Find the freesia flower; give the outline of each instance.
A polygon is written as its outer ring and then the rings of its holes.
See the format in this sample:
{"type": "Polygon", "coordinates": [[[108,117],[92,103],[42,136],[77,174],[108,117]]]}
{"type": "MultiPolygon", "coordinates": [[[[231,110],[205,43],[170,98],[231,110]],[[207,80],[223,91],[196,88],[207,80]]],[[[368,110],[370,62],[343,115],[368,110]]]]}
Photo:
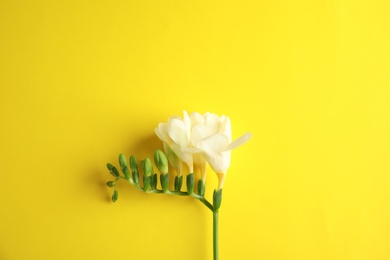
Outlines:
{"type": "MultiPolygon", "coordinates": [[[[191,143],[192,147],[196,147],[195,146],[198,142],[204,138],[204,135],[201,135],[200,131],[196,130],[205,125],[205,118],[209,113],[204,114],[206,115],[202,115],[198,112],[194,112],[189,115],[191,123],[191,143]],[[195,131],[192,130],[195,128],[195,131]]],[[[200,170],[203,183],[205,183],[206,179],[207,162],[203,155],[200,153],[194,153],[193,156],[193,160],[194,166],[198,168],[200,170]]]]}
{"type": "Polygon", "coordinates": [[[225,177],[230,164],[231,151],[245,143],[251,138],[251,133],[246,133],[232,142],[231,131],[231,125],[229,117],[225,116],[220,117],[214,114],[207,113],[203,117],[204,121],[197,115],[193,116],[197,119],[198,124],[192,127],[191,142],[194,148],[190,149],[192,152],[201,153],[214,171],[215,171],[218,177],[219,181],[218,189],[222,188],[224,183],[225,177]]]}
{"type": "Polygon", "coordinates": [[[181,175],[181,163],[183,162],[187,165],[190,172],[193,172],[193,154],[185,150],[191,147],[190,140],[191,126],[191,122],[189,117],[186,111],[183,112],[184,115],[183,118],[176,116],[170,117],[167,123],[160,123],[156,129],[155,127],[155,132],[161,141],[163,141],[165,151],[167,155],[169,161],[173,167],[177,169],[179,175],[181,175]]]}

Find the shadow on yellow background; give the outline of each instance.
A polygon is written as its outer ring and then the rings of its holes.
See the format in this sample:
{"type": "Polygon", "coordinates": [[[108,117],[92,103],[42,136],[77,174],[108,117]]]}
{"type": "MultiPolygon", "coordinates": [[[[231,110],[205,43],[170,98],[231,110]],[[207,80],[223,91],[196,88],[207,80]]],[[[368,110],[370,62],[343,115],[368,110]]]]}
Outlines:
{"type": "MultiPolygon", "coordinates": [[[[134,154],[141,160],[162,146],[152,131],[158,123],[183,110],[225,114],[231,117],[234,138],[247,131],[254,133],[251,142],[232,152],[232,165],[226,180],[220,218],[220,256],[222,260],[231,259],[309,260],[316,259],[343,260],[390,260],[390,176],[390,154],[389,1],[303,1],[62,1],[1,1],[0,6],[0,108],[1,118],[0,259],[9,260],[33,259],[212,259],[212,215],[200,202],[185,198],[141,193],[129,185],[120,184],[120,197],[117,203],[110,202],[111,190],[104,183],[111,179],[105,167],[106,162],[116,163],[119,153],[134,154]]],[[[217,179],[210,170],[207,193],[209,199],[217,179]]]]}

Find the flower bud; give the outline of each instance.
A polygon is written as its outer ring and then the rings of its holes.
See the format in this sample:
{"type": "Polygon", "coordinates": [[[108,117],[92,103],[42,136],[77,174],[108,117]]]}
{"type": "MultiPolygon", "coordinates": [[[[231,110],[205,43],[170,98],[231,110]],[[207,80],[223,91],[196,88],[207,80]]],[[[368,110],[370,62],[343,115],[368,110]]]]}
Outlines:
{"type": "Polygon", "coordinates": [[[115,202],[117,201],[118,197],[118,191],[119,190],[115,189],[112,196],[112,201],[115,202]]]}
{"type": "Polygon", "coordinates": [[[116,168],[116,167],[109,163],[107,163],[107,167],[109,171],[113,176],[117,178],[118,177],[120,176],[119,172],[116,168]]]}
{"type": "Polygon", "coordinates": [[[169,187],[169,174],[161,174],[160,177],[161,186],[163,191],[166,192],[168,191],[169,187]]]}
{"type": "Polygon", "coordinates": [[[109,181],[105,184],[109,187],[114,187],[116,185],[114,181],[109,181]]]}
{"type": "Polygon", "coordinates": [[[187,190],[188,194],[191,194],[189,195],[193,194],[194,190],[194,177],[193,173],[187,175],[187,180],[186,184],[187,186],[187,190]]]}
{"type": "Polygon", "coordinates": [[[129,170],[127,166],[127,162],[125,156],[122,154],[120,154],[119,157],[119,161],[120,167],[123,173],[126,178],[126,179],[130,179],[130,174],[129,170]]]}
{"type": "Polygon", "coordinates": [[[180,190],[182,186],[182,184],[183,176],[181,175],[182,176],[177,176],[175,177],[174,186],[174,190],[176,191],[180,191],[180,190]]]}
{"type": "Polygon", "coordinates": [[[132,154],[130,157],[130,167],[132,171],[132,176],[134,183],[136,183],[138,186],[139,180],[139,176],[138,163],[136,159],[132,154]]]}
{"type": "Polygon", "coordinates": [[[154,162],[157,167],[162,175],[168,173],[168,161],[166,155],[160,150],[156,150],[154,154],[154,162]]]}
{"type": "Polygon", "coordinates": [[[220,190],[214,190],[213,199],[213,205],[215,210],[218,210],[220,208],[222,200],[222,189],[218,189],[220,190]]]}
{"type": "Polygon", "coordinates": [[[153,169],[152,164],[149,158],[146,158],[146,159],[142,161],[142,165],[145,177],[146,176],[151,176],[153,173],[153,169]]]}
{"type": "Polygon", "coordinates": [[[198,193],[200,196],[204,196],[205,192],[205,185],[203,181],[202,180],[201,178],[198,182],[198,193]]]}
{"type": "Polygon", "coordinates": [[[132,154],[130,157],[130,167],[134,173],[134,171],[137,171],[138,173],[138,164],[136,159],[132,154]]]}
{"type": "Polygon", "coordinates": [[[158,176],[156,173],[152,176],[150,184],[151,183],[150,187],[151,185],[151,189],[155,190],[157,187],[157,182],[158,176]]]}
{"type": "Polygon", "coordinates": [[[149,189],[150,185],[151,187],[152,176],[145,176],[144,174],[144,191],[150,190],[149,189]]]}

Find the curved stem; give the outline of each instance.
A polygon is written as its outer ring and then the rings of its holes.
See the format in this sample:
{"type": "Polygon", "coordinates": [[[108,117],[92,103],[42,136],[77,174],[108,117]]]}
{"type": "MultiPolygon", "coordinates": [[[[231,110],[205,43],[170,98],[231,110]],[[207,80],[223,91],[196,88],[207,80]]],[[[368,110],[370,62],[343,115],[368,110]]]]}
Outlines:
{"type": "Polygon", "coordinates": [[[213,258],[214,260],[218,260],[219,259],[218,252],[218,210],[214,210],[213,213],[213,258]]]}

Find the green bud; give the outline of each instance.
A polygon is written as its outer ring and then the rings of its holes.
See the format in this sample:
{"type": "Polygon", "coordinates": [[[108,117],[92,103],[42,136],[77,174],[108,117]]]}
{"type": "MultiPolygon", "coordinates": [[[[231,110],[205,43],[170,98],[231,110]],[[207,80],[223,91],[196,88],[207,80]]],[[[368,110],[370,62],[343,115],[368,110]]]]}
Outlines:
{"type": "Polygon", "coordinates": [[[130,179],[130,174],[129,170],[127,166],[127,162],[125,156],[122,154],[120,154],[119,157],[119,162],[121,169],[123,173],[126,178],[126,179],[130,179]]]}
{"type": "Polygon", "coordinates": [[[118,191],[119,190],[115,189],[112,196],[112,201],[115,202],[117,201],[118,197],[118,191]]]}
{"type": "Polygon", "coordinates": [[[166,155],[160,150],[156,150],[154,153],[154,162],[157,167],[162,175],[168,173],[168,161],[166,155]]]}
{"type": "Polygon", "coordinates": [[[134,183],[138,185],[139,181],[139,175],[138,164],[136,159],[132,154],[130,157],[130,167],[132,171],[132,176],[134,183]]]}
{"type": "Polygon", "coordinates": [[[205,192],[205,186],[204,182],[200,179],[198,182],[198,188],[197,186],[198,190],[198,194],[201,196],[204,196],[205,192]]]}
{"type": "Polygon", "coordinates": [[[117,184],[113,181],[109,181],[105,184],[109,187],[113,187],[117,184]]]}
{"type": "Polygon", "coordinates": [[[145,176],[144,174],[144,191],[147,191],[151,185],[152,176],[145,176]]]}
{"type": "Polygon", "coordinates": [[[125,156],[122,154],[120,154],[119,157],[119,163],[121,168],[123,168],[123,167],[127,166],[127,162],[125,156]]]}
{"type": "Polygon", "coordinates": [[[109,171],[111,171],[114,166],[112,164],[108,163],[106,165],[109,171]]]}
{"type": "Polygon", "coordinates": [[[169,185],[169,174],[161,174],[160,177],[161,186],[163,191],[166,192],[168,191],[169,185]]]}
{"type": "Polygon", "coordinates": [[[115,177],[119,177],[120,175],[117,169],[116,168],[116,167],[109,163],[107,163],[107,167],[110,173],[111,174],[115,177]]]}
{"type": "Polygon", "coordinates": [[[187,191],[190,195],[191,194],[194,192],[194,177],[193,173],[189,174],[187,176],[187,191]]]}
{"type": "Polygon", "coordinates": [[[133,171],[137,171],[138,173],[138,164],[136,159],[133,155],[131,156],[130,157],[130,167],[132,170],[133,171]]]}
{"type": "Polygon", "coordinates": [[[182,186],[183,177],[182,175],[180,176],[176,176],[175,178],[174,187],[175,191],[180,191],[180,190],[182,186]]]}
{"type": "Polygon", "coordinates": [[[214,190],[213,199],[213,205],[215,210],[218,210],[220,208],[222,200],[222,189],[218,189],[220,190],[214,190]]]}
{"type": "Polygon", "coordinates": [[[139,175],[138,171],[133,171],[132,174],[133,180],[135,184],[139,184],[139,175]]]}
{"type": "Polygon", "coordinates": [[[146,159],[142,161],[142,165],[145,177],[146,176],[151,176],[153,173],[153,169],[152,164],[149,158],[146,158],[146,159]]]}
{"type": "Polygon", "coordinates": [[[151,189],[155,190],[157,187],[157,181],[158,175],[156,174],[154,174],[151,179],[151,189]]]}

